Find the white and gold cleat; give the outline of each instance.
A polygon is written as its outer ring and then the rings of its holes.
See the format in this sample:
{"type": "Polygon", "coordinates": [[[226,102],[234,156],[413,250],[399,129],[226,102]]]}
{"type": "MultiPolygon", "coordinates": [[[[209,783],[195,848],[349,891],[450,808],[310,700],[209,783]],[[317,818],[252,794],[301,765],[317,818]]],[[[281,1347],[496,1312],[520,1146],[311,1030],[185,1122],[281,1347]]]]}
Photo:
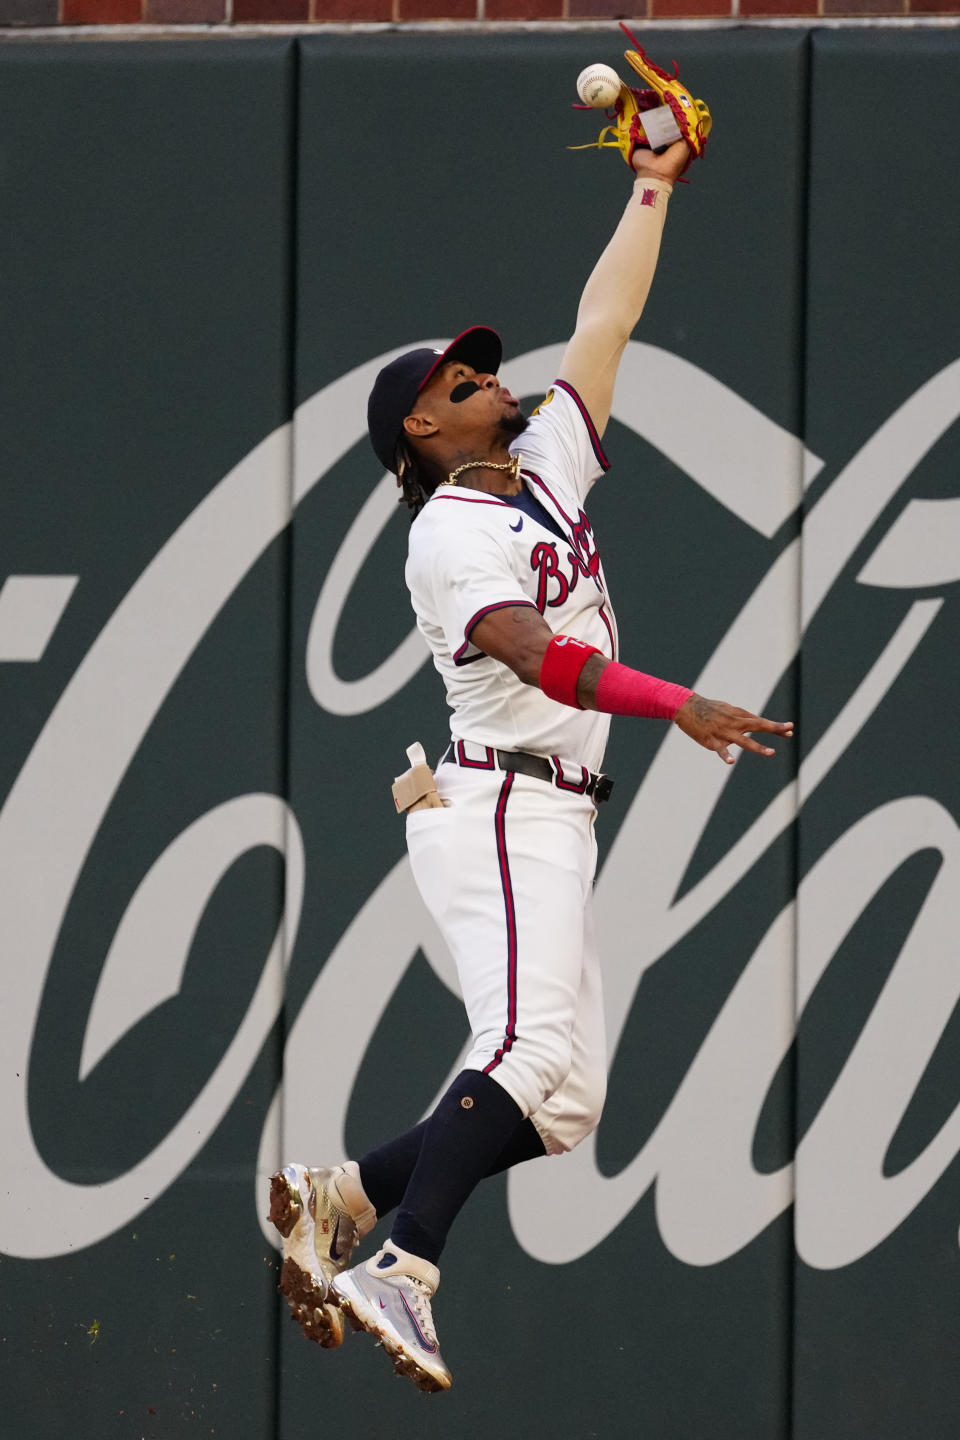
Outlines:
{"type": "Polygon", "coordinates": [[[309,1168],[296,1163],[285,1166],[271,1177],[269,1219],[283,1238],[283,1260],[279,1287],[304,1335],[324,1348],[337,1348],[344,1339],[344,1322],[338,1307],[328,1299],[331,1281],[345,1269],[359,1240],[373,1227],[376,1217],[360,1186],[358,1169],[353,1161],[333,1168],[309,1168]]]}

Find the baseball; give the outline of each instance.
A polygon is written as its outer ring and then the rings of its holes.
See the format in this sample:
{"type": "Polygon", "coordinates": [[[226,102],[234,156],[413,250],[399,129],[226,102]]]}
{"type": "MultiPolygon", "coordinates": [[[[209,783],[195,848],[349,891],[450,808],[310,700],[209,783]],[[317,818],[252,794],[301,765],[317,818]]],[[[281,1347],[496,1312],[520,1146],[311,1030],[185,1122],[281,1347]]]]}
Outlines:
{"type": "Polygon", "coordinates": [[[584,68],[577,79],[576,88],[582,102],[594,108],[607,108],[614,103],[620,91],[621,83],[619,76],[611,67],[603,64],[595,63],[584,68]]]}

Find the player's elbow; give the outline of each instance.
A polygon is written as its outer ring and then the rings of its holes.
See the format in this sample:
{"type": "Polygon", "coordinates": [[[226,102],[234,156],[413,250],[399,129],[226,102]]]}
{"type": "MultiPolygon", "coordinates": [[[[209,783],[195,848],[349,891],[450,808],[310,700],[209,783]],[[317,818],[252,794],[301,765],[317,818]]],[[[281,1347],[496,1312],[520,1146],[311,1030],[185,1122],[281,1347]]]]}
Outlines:
{"type": "Polygon", "coordinates": [[[511,645],[500,647],[498,652],[491,648],[485,651],[506,665],[523,684],[538,688],[541,668],[546,646],[538,637],[525,638],[511,637],[511,645]]]}
{"type": "Polygon", "coordinates": [[[602,370],[617,364],[636,324],[637,317],[622,311],[614,307],[610,307],[581,318],[578,323],[573,343],[589,355],[592,368],[602,370]]]}
{"type": "Polygon", "coordinates": [[[510,605],[485,617],[474,627],[470,638],[485,653],[508,667],[525,685],[538,686],[541,664],[552,633],[537,610],[531,605],[510,605]]]}
{"type": "Polygon", "coordinates": [[[546,652],[553,634],[542,620],[540,624],[525,629],[516,648],[516,661],[515,672],[522,683],[539,689],[542,668],[546,652]]]}
{"type": "Polygon", "coordinates": [[[522,666],[514,671],[523,684],[539,689],[543,656],[543,652],[532,651],[524,658],[522,666]]]}

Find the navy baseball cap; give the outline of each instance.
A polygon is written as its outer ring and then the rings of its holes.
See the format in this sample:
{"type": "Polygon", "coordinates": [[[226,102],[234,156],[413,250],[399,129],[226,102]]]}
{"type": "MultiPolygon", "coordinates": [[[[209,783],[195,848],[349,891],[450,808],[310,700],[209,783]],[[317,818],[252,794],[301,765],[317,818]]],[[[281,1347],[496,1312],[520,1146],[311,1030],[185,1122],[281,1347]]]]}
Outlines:
{"type": "Polygon", "coordinates": [[[496,374],[502,359],[502,343],[498,334],[488,327],[478,326],[464,331],[444,350],[419,348],[399,356],[379,372],[368,401],[368,429],[374,452],[387,470],[396,472],[396,449],[405,417],[411,412],[417,397],[440,367],[452,360],[462,360],[480,373],[496,374]]]}

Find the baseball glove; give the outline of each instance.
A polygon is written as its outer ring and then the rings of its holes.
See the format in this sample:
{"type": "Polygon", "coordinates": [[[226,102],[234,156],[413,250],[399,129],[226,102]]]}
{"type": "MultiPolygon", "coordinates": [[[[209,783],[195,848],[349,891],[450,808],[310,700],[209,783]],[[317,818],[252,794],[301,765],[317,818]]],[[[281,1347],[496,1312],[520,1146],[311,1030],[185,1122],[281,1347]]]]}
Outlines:
{"type": "Polygon", "coordinates": [[[682,137],[689,147],[690,155],[687,165],[704,153],[713,118],[705,101],[695,99],[677,77],[675,61],[673,78],[651,60],[622,22],[620,27],[637,48],[625,52],[625,58],[634,70],[646,81],[649,88],[635,89],[624,84],[611,110],[606,113],[611,122],[601,131],[597,140],[589,145],[574,146],[570,149],[617,148],[630,168],[636,148],[652,148],[643,128],[643,112],[665,105],[670,108],[682,137]]]}

